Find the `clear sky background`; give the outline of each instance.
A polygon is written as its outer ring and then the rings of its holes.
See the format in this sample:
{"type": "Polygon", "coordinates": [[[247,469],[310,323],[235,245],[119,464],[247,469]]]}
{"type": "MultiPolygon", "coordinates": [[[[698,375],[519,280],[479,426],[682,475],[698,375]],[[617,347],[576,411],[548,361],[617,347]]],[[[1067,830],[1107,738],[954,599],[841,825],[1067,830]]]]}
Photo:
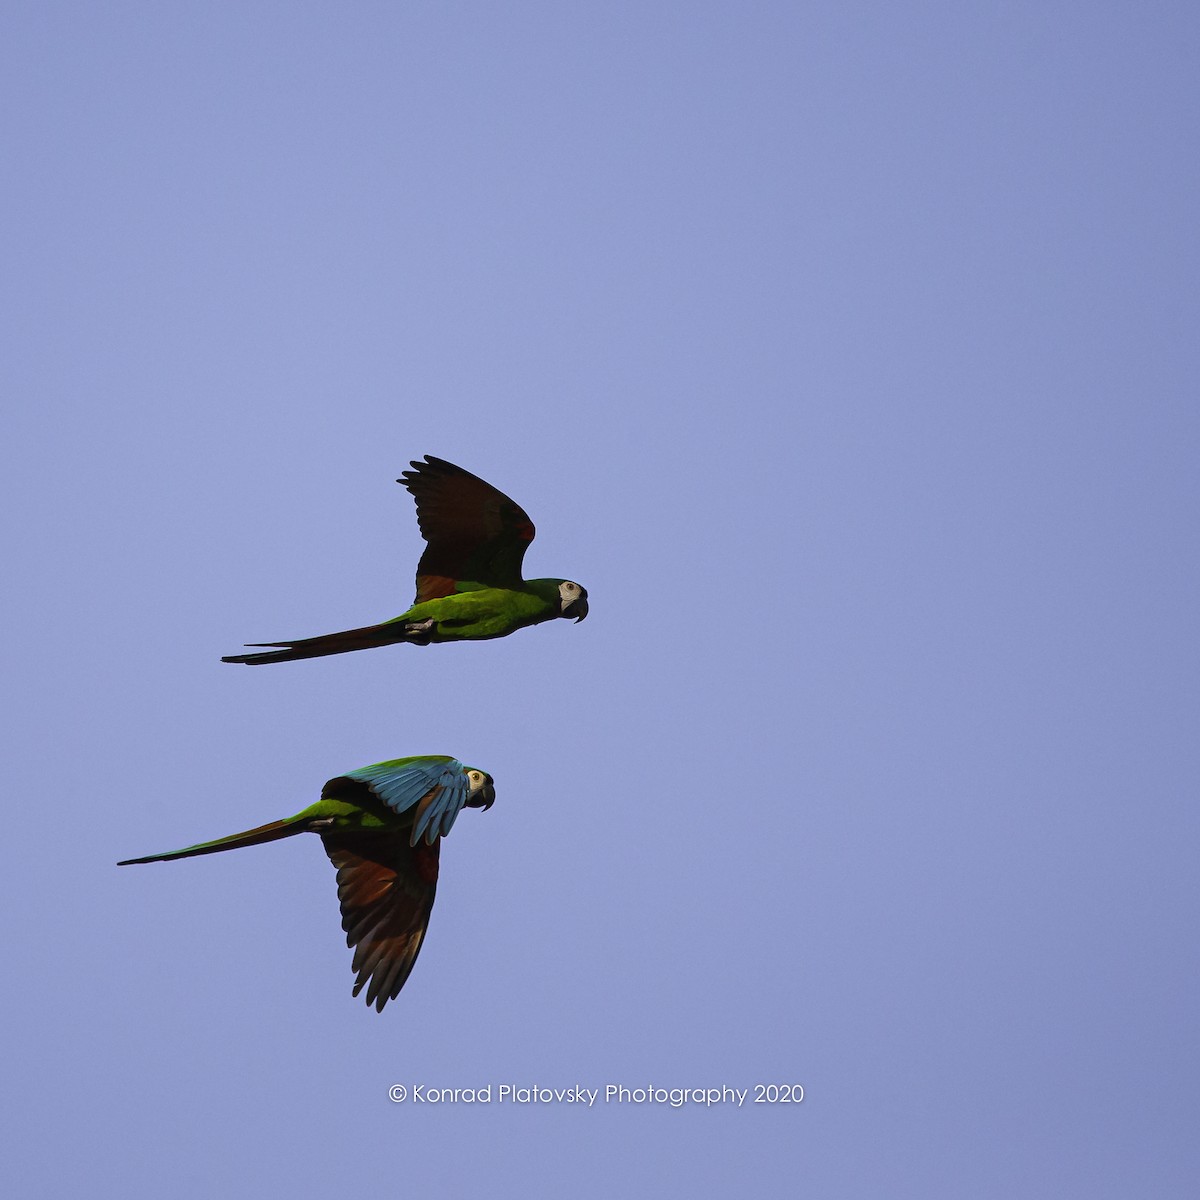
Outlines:
{"type": "Polygon", "coordinates": [[[835,1197],[1194,1196],[1197,1171],[1197,389],[1200,9],[1185,3],[838,3],[9,3],[0,22],[3,224],[6,821],[3,1164],[19,1195],[775,1195],[835,1197]],[[314,837],[185,862],[117,870],[115,861],[245,829],[299,809],[341,770],[408,753],[451,753],[495,774],[497,806],[463,814],[443,849],[441,888],[420,962],[400,998],[379,1016],[354,998],[331,869],[314,837]],[[393,616],[408,606],[421,543],[400,470],[427,452],[477,471],[524,505],[540,529],[526,568],[584,582],[592,614],[479,646],[388,649],[252,670],[218,662],[245,642],[322,633],[393,616]],[[802,1083],[802,1105],[393,1105],[391,1086],[707,1087],[802,1083]]]}

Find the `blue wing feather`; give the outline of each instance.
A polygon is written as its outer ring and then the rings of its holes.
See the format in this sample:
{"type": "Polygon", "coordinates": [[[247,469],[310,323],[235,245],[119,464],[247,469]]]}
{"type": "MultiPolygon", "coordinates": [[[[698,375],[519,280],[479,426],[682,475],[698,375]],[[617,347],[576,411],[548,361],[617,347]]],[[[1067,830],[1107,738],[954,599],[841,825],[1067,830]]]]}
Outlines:
{"type": "Polygon", "coordinates": [[[430,845],[436,838],[436,822],[430,822],[434,815],[440,811],[440,803],[445,794],[445,789],[439,784],[431,793],[432,797],[430,802],[426,804],[414,822],[411,835],[411,844],[416,845],[424,835],[430,845]]]}
{"type": "Polygon", "coordinates": [[[398,814],[413,809],[429,792],[438,791],[415,822],[410,841],[413,846],[424,836],[429,845],[448,832],[469,796],[469,786],[464,765],[456,759],[430,756],[422,759],[405,759],[373,764],[344,773],[346,777],[365,783],[380,800],[398,814]]]}

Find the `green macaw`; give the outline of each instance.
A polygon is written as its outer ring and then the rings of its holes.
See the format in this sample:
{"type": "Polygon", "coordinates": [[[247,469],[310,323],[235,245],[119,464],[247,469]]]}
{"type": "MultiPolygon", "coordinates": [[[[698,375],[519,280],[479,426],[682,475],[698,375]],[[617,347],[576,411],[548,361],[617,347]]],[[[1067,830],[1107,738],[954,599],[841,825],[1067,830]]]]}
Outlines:
{"type": "Polygon", "coordinates": [[[318,833],[337,872],[338,893],[347,945],[355,949],[352,968],[357,974],[353,995],[367,987],[366,1002],[381,1012],[388,1000],[396,998],[415,964],[425,934],[435,896],[441,840],[463,807],[489,809],[496,798],[492,776],[447,756],[415,756],[369,765],[329,780],[322,789],[321,799],[296,815],[245,832],[170,852],[122,861],[120,866],[198,856],[272,841],[306,832],[318,833]]]}
{"type": "Polygon", "coordinates": [[[223,657],[224,662],[258,665],[348,652],[401,642],[423,645],[435,642],[494,639],[559,616],[583,621],[588,612],[587,591],[578,583],[560,578],[522,579],[523,556],[536,531],[529,517],[516,503],[482,479],[444,460],[427,455],[424,462],[413,461],[399,480],[415,497],[420,531],[427,544],[417,567],[415,602],[406,612],[381,624],[298,640],[250,645],[278,648],[266,652],[223,657]]]}

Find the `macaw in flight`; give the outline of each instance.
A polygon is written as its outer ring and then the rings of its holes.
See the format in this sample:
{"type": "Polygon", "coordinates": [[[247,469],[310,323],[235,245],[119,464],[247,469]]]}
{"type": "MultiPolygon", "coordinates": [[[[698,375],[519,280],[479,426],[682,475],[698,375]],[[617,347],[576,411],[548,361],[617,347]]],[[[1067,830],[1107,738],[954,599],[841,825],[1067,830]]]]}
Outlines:
{"type": "Polygon", "coordinates": [[[120,866],[198,856],[272,841],[306,832],[318,833],[337,872],[338,894],[348,947],[354,948],[355,996],[366,986],[366,1003],[381,1012],[389,999],[395,999],[409,976],[421,947],[435,897],[441,838],[448,833],[462,807],[489,809],[495,798],[493,777],[447,756],[415,756],[365,766],[327,781],[319,801],[295,815],[245,832],[170,852],[122,861],[120,866]]]}
{"type": "Polygon", "coordinates": [[[292,641],[250,645],[273,648],[261,653],[226,656],[221,661],[257,665],[336,654],[403,642],[422,645],[439,642],[494,639],[559,616],[582,621],[588,614],[587,591],[578,583],[560,578],[522,579],[522,559],[536,532],[523,508],[482,479],[444,460],[427,455],[424,462],[413,461],[399,480],[415,497],[420,531],[427,544],[417,567],[415,602],[406,612],[380,624],[292,641]]]}

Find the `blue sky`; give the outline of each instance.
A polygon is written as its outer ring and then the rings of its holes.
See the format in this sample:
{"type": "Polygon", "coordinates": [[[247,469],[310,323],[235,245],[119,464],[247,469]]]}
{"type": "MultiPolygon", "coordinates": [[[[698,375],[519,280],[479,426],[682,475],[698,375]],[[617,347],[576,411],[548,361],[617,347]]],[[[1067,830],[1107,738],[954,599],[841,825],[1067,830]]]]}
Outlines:
{"type": "Polygon", "coordinates": [[[6,1169],[22,1194],[230,1195],[399,1192],[834,1196],[1191,1195],[1195,1180],[1197,743],[1197,11],[1183,4],[45,4],[10,4],[0,24],[4,197],[6,730],[9,797],[6,1169]],[[314,837],[179,863],[116,870],[115,861],[241,830],[298,810],[341,770],[409,753],[451,753],[495,775],[496,807],[463,814],[443,848],[441,887],[421,960],[399,999],[379,1016],[354,999],[331,869],[314,837]],[[394,616],[408,605],[421,544],[399,471],[426,452],[458,462],[513,495],[538,523],[527,570],[581,580],[592,614],[479,646],[403,647],[250,671],[218,662],[245,642],[315,634],[394,616]],[[800,1105],[426,1105],[388,1101],[394,1083],[431,1087],[805,1087],[800,1105]]]}

